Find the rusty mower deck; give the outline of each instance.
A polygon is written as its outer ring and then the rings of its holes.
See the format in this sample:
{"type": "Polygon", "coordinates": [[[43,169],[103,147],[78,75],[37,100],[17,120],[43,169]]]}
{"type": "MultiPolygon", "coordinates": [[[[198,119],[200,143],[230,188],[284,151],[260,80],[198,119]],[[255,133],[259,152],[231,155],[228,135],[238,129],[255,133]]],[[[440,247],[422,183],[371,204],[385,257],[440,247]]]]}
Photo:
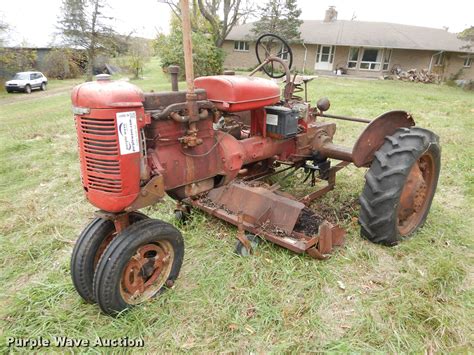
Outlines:
{"type": "Polygon", "coordinates": [[[328,222],[307,207],[305,205],[333,188],[335,180],[335,172],[342,167],[336,165],[331,171],[329,180],[326,186],[298,200],[288,194],[278,190],[279,185],[270,186],[253,182],[237,181],[227,185],[213,189],[198,199],[188,199],[184,202],[209,214],[234,225],[238,227],[239,231],[237,237],[247,249],[251,249],[247,239],[244,235],[244,230],[297,253],[306,253],[312,257],[321,260],[326,259],[334,246],[340,246],[344,243],[345,233],[343,229],[328,222]]]}

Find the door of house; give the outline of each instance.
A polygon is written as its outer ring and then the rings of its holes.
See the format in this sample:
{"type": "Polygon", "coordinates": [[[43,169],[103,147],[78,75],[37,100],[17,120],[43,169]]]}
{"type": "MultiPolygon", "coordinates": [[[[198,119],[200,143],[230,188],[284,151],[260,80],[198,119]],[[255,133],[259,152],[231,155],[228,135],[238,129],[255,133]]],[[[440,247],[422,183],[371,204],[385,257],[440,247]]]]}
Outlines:
{"type": "Polygon", "coordinates": [[[317,50],[315,68],[317,70],[333,70],[334,48],[334,46],[320,45],[318,45],[317,50]]]}

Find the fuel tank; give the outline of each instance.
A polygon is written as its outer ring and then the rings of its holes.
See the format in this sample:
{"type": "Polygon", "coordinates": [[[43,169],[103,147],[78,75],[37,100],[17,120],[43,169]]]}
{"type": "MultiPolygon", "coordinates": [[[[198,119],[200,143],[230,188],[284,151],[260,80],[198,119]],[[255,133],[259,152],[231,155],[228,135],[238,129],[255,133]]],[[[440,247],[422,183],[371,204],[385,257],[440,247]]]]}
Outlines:
{"type": "Polygon", "coordinates": [[[195,79],[194,83],[196,88],[206,89],[208,100],[212,101],[219,110],[226,112],[236,112],[256,109],[275,104],[280,100],[280,88],[276,83],[270,80],[256,77],[233,75],[219,75],[215,76],[202,77],[195,79]]]}

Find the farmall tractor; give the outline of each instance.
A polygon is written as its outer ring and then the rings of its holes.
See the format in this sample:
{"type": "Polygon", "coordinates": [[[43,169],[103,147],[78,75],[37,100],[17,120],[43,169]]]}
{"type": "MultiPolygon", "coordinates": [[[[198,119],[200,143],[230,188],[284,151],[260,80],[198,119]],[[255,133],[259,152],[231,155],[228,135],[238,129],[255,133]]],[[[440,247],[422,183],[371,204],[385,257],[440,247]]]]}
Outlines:
{"type": "MultiPolygon", "coordinates": [[[[318,259],[325,259],[333,246],[343,244],[344,230],[318,217],[307,206],[314,200],[334,188],[336,172],[350,163],[367,169],[365,186],[360,197],[360,217],[361,235],[374,243],[394,245],[423,225],[430,208],[440,171],[440,148],[437,135],[416,126],[411,114],[403,111],[388,111],[372,121],[326,114],[330,105],[328,99],[319,100],[316,107],[296,94],[306,88],[307,78],[290,74],[292,54],[287,43],[277,36],[268,34],[259,38],[256,44],[258,67],[249,76],[223,75],[193,78],[192,53],[187,1],[181,0],[187,91],[154,92],[144,93],[137,87],[124,81],[113,81],[105,77],[75,87],[71,95],[77,132],[83,187],[87,198],[98,210],[95,218],[82,232],[73,250],[71,265],[73,283],[81,297],[88,302],[97,302],[105,313],[113,315],[156,296],[174,284],[183,262],[184,242],[180,231],[168,223],[148,217],[137,210],[160,202],[166,194],[177,201],[176,215],[182,219],[193,207],[239,227],[237,252],[243,255],[251,253],[259,237],[288,249],[318,259]],[[303,197],[295,197],[280,190],[278,184],[270,185],[263,180],[277,174],[289,174],[303,170],[312,181],[326,184],[303,197]],[[321,117],[368,123],[353,147],[349,148],[332,143],[337,125],[321,117]],[[272,78],[285,77],[282,93],[277,81],[253,76],[260,69],[272,78]]],[[[172,79],[173,88],[177,91],[177,78],[175,70],[172,79]]]]}

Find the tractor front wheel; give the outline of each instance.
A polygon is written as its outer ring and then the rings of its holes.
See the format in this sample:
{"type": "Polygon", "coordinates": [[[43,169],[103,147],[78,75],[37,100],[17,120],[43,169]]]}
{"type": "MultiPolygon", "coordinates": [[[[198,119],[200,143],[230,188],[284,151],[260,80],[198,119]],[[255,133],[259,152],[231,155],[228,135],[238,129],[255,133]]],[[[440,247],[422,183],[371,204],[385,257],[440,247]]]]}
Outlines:
{"type": "Polygon", "coordinates": [[[440,155],[441,151],[438,137],[433,132],[421,128],[399,128],[394,135],[386,137],[383,145],[375,154],[372,164],[366,175],[366,183],[360,198],[361,208],[359,219],[362,236],[373,242],[391,246],[395,245],[403,238],[412,234],[425,223],[430,208],[436,188],[440,171],[440,155]]]}
{"type": "Polygon", "coordinates": [[[116,315],[126,309],[149,300],[173,285],[179,274],[184,256],[184,242],[181,234],[176,228],[169,224],[158,220],[148,219],[136,223],[125,230],[112,240],[99,261],[94,277],[94,294],[98,304],[105,314],[116,315]]]}
{"type": "MultiPolygon", "coordinates": [[[[81,297],[88,303],[94,303],[95,299],[93,293],[93,282],[94,272],[101,256],[110,242],[117,235],[113,221],[104,218],[96,217],[86,227],[82,232],[75,245],[72,253],[70,265],[72,280],[75,288],[81,297]]],[[[136,212],[129,213],[129,223],[133,224],[148,217],[142,213],[136,212]]]]}

